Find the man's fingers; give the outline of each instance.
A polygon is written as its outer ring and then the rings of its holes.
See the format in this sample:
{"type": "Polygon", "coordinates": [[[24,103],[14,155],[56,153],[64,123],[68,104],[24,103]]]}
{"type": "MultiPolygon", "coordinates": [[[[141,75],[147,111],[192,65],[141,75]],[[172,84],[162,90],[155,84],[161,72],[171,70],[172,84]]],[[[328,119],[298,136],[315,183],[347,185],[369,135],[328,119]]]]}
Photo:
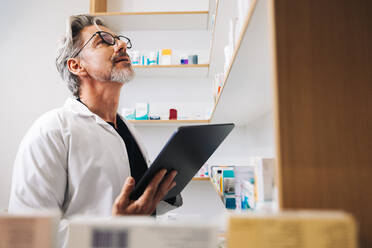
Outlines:
{"type": "Polygon", "coordinates": [[[176,182],[174,182],[174,178],[176,177],[177,173],[178,172],[174,170],[167,175],[159,187],[155,196],[155,201],[158,202],[163,199],[166,194],[176,185],[176,182]]]}
{"type": "Polygon", "coordinates": [[[137,209],[139,213],[146,214],[151,214],[151,213],[154,209],[155,204],[154,199],[155,196],[159,186],[159,184],[162,180],[167,171],[164,168],[157,173],[149,184],[146,188],[143,194],[139,197],[137,201],[136,201],[138,209],[137,209]]]}
{"type": "Polygon", "coordinates": [[[162,188],[168,191],[168,190],[174,181],[174,179],[176,176],[178,172],[174,170],[172,171],[166,176],[161,185],[161,189],[162,188]]]}
{"type": "Polygon", "coordinates": [[[158,203],[163,199],[172,188],[176,186],[176,182],[172,182],[167,189],[161,190],[159,190],[156,196],[155,202],[156,201],[158,203]]]}
{"type": "Polygon", "coordinates": [[[123,186],[122,190],[120,194],[116,199],[115,203],[119,209],[118,209],[120,212],[120,208],[125,208],[128,204],[129,206],[130,201],[129,197],[135,185],[135,182],[133,178],[132,177],[128,177],[125,182],[123,186]]]}
{"type": "Polygon", "coordinates": [[[176,186],[176,182],[172,182],[172,183],[169,188],[168,191],[169,191],[174,187],[176,186]]]}
{"type": "Polygon", "coordinates": [[[127,178],[125,183],[120,194],[116,199],[113,209],[113,215],[128,214],[151,214],[154,210],[159,202],[168,192],[172,188],[176,185],[174,179],[177,173],[176,171],[172,171],[166,176],[167,171],[163,169],[157,173],[152,180],[145,190],[145,191],[139,199],[135,201],[129,199],[129,197],[134,187],[134,179],[131,177],[127,178]]]}
{"type": "Polygon", "coordinates": [[[158,172],[147,187],[142,195],[137,201],[139,207],[141,212],[147,212],[152,213],[158,203],[168,192],[174,186],[173,181],[178,171],[173,171],[169,173],[166,177],[164,177],[167,172],[164,168],[158,172]]]}
{"type": "Polygon", "coordinates": [[[139,199],[140,200],[145,202],[152,201],[158,189],[159,185],[167,171],[164,169],[163,169],[157,173],[147,187],[142,195],[139,199]]]}

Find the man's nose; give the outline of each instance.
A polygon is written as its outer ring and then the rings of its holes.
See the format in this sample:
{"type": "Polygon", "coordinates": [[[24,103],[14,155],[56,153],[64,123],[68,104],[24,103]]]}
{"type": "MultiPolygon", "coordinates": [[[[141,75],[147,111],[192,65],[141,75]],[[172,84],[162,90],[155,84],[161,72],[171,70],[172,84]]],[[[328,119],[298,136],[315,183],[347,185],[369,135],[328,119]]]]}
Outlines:
{"type": "Polygon", "coordinates": [[[119,39],[117,39],[115,44],[114,46],[115,52],[120,51],[122,48],[125,52],[127,48],[127,44],[123,41],[119,39]]]}

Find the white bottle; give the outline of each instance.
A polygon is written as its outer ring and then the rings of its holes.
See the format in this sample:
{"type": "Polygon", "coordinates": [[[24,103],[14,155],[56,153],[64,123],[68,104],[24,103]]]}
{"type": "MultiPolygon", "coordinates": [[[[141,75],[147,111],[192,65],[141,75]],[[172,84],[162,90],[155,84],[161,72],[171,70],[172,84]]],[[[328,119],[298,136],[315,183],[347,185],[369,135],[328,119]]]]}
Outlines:
{"type": "Polygon", "coordinates": [[[162,49],[161,52],[161,57],[160,64],[163,65],[171,65],[171,58],[172,50],[170,49],[162,49]]]}
{"type": "Polygon", "coordinates": [[[150,55],[149,56],[147,65],[155,65],[157,60],[156,55],[156,53],[154,52],[150,52],[150,55]]]}
{"type": "Polygon", "coordinates": [[[134,65],[139,65],[140,63],[140,52],[138,51],[133,51],[132,54],[131,59],[132,59],[131,63],[134,65]]]}

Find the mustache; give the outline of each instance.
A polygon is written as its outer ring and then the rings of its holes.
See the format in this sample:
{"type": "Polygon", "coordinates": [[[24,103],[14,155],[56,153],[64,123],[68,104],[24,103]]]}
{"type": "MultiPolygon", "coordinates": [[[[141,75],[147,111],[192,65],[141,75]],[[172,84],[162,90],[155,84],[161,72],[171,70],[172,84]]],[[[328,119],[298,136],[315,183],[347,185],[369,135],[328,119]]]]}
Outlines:
{"type": "Polygon", "coordinates": [[[129,58],[129,54],[128,56],[127,52],[125,52],[121,51],[123,52],[119,52],[116,56],[112,58],[112,61],[115,62],[118,58],[123,57],[125,56],[129,58]]]}

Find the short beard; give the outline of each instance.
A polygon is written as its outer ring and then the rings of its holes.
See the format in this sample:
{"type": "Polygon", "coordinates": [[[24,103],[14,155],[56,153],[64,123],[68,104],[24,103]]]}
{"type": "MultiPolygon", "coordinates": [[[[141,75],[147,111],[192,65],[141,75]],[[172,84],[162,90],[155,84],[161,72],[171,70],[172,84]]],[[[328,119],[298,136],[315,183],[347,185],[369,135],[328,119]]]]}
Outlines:
{"type": "Polygon", "coordinates": [[[115,82],[127,83],[133,79],[135,74],[133,69],[131,65],[130,64],[127,68],[123,69],[119,69],[115,67],[112,69],[110,77],[110,81],[115,82]]]}

